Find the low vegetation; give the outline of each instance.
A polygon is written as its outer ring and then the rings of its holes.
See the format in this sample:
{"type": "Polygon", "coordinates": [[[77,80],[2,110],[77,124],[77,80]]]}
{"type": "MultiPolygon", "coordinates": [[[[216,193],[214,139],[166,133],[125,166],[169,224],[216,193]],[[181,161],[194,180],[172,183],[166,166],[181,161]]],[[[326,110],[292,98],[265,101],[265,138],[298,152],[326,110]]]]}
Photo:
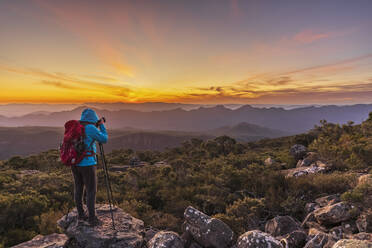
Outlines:
{"type": "MultiPolygon", "coordinates": [[[[239,234],[244,231],[244,227],[255,221],[262,222],[274,216],[288,214],[299,219],[304,219],[304,205],[320,196],[336,193],[341,193],[344,200],[356,202],[363,202],[363,195],[372,193],[370,188],[356,187],[358,172],[368,172],[372,167],[372,113],[368,119],[360,125],[349,123],[345,125],[332,124],[324,121],[306,134],[247,143],[238,143],[234,139],[224,136],[205,141],[194,139],[184,142],[182,146],[161,152],[135,152],[131,150],[116,150],[107,155],[110,164],[127,164],[134,155],[150,164],[143,167],[131,168],[124,172],[110,172],[115,202],[127,212],[145,221],[146,224],[157,228],[179,231],[183,217],[183,212],[188,205],[192,205],[209,215],[213,215],[225,221],[239,234]],[[297,162],[289,154],[289,148],[295,143],[304,145],[321,155],[322,159],[333,165],[331,171],[325,174],[316,174],[299,177],[285,178],[283,170],[295,167],[297,162]],[[264,160],[270,156],[275,162],[271,165],[265,165],[264,160]],[[163,164],[153,165],[158,161],[167,161],[163,164]]],[[[72,195],[73,187],[70,169],[58,162],[58,151],[53,150],[28,157],[14,157],[2,163],[0,173],[0,244],[6,247],[28,240],[37,234],[46,234],[58,231],[54,222],[74,206],[72,195]]],[[[105,202],[106,196],[103,178],[103,170],[98,170],[99,188],[96,202],[105,202]]]]}

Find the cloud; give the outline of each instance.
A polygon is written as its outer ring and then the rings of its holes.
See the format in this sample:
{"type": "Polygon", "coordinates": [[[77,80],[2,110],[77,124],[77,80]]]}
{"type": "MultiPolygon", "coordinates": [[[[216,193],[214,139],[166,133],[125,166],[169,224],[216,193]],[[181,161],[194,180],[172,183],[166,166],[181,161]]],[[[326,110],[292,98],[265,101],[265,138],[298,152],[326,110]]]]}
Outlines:
{"type": "Polygon", "coordinates": [[[41,83],[45,85],[53,86],[58,88],[67,89],[74,89],[72,90],[83,89],[78,87],[77,87],[69,85],[69,84],[64,83],[56,81],[54,81],[42,80],[41,83]]]}
{"type": "Polygon", "coordinates": [[[317,65],[286,72],[286,73],[283,74],[293,74],[306,72],[311,71],[321,71],[325,72],[349,69],[352,68],[352,64],[365,60],[370,59],[372,58],[372,54],[367,54],[365,55],[356,57],[339,61],[332,63],[325,64],[321,65],[317,65]],[[345,66],[348,65],[350,66],[345,66]]]}
{"type": "Polygon", "coordinates": [[[349,29],[334,31],[330,31],[324,32],[320,31],[316,31],[312,29],[306,29],[299,32],[295,34],[292,38],[293,41],[304,44],[309,44],[319,40],[328,39],[348,35],[356,31],[358,29],[356,28],[349,28],[349,29]]]}
{"type": "Polygon", "coordinates": [[[190,93],[179,96],[179,99],[185,102],[214,103],[228,102],[231,103],[268,103],[272,104],[283,103],[291,104],[320,103],[345,103],[345,101],[357,103],[364,102],[371,102],[372,86],[372,80],[366,82],[345,84],[323,85],[317,85],[297,87],[289,87],[277,89],[263,89],[257,90],[245,89],[244,87],[238,88],[227,86],[215,86],[208,88],[204,88],[203,93],[190,93]]]}
{"type": "Polygon", "coordinates": [[[74,75],[58,72],[53,73],[44,71],[36,68],[25,68],[6,65],[0,64],[0,70],[6,71],[33,77],[41,79],[40,84],[51,86],[62,89],[73,90],[90,91],[98,93],[104,93],[116,96],[125,97],[129,97],[133,90],[127,86],[117,85],[108,84],[85,79],[74,75]]]}
{"type": "Polygon", "coordinates": [[[315,41],[331,37],[332,36],[332,32],[327,32],[329,33],[323,32],[316,32],[312,30],[304,30],[294,35],[293,40],[300,43],[311,43],[315,41]]]}

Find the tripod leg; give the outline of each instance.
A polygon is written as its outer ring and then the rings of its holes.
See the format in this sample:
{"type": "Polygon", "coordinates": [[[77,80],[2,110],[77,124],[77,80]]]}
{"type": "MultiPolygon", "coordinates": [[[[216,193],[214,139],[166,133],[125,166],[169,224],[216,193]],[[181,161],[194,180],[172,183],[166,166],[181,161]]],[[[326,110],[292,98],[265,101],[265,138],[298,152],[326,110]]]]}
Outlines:
{"type": "Polygon", "coordinates": [[[100,149],[101,157],[103,165],[103,170],[104,168],[106,186],[109,203],[109,204],[111,215],[113,227],[114,231],[115,230],[115,226],[113,212],[112,208],[113,202],[112,192],[111,185],[109,180],[109,176],[107,166],[105,157],[103,147],[104,146],[100,143],[99,145],[100,149]]]}

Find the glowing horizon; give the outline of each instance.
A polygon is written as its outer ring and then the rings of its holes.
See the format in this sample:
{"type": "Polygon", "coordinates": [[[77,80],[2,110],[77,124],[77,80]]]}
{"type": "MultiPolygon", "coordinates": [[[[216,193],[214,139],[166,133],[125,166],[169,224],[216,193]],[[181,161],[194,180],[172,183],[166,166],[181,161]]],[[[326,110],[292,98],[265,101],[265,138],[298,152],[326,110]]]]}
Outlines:
{"type": "Polygon", "coordinates": [[[168,0],[146,1],[57,1],[40,0],[18,1],[5,0],[0,2],[0,103],[73,103],[96,102],[167,102],[209,104],[335,104],[372,103],[372,35],[370,31],[372,2],[329,1],[321,3],[290,1],[252,1],[234,0],[172,1],[168,0]]]}

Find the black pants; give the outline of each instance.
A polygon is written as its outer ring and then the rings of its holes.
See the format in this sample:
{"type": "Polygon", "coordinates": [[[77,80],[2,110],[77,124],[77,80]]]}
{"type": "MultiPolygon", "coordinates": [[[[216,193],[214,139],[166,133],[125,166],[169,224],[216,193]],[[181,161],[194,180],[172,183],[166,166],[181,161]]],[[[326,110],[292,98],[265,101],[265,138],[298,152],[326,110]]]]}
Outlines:
{"type": "Polygon", "coordinates": [[[71,167],[74,180],[74,198],[77,209],[79,216],[84,216],[83,203],[83,192],[84,186],[86,191],[86,201],[89,215],[89,219],[95,218],[95,205],[97,186],[96,165],[92,166],[73,166],[71,167]]]}

